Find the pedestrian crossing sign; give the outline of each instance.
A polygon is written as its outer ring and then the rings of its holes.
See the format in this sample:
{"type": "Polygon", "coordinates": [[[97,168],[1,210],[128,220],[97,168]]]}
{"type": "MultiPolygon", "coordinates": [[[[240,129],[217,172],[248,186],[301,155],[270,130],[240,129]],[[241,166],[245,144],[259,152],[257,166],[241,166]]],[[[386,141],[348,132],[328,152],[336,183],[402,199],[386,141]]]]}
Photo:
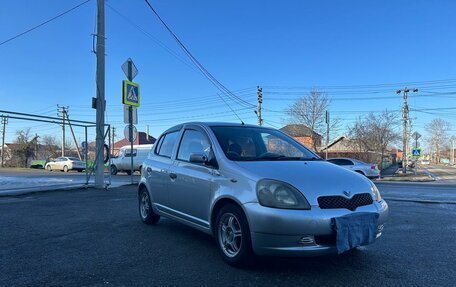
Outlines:
{"type": "Polygon", "coordinates": [[[420,148],[413,148],[412,151],[412,156],[416,158],[419,158],[420,157],[422,153],[422,149],[420,148]]]}
{"type": "Polygon", "coordinates": [[[123,80],[123,84],[122,95],[123,93],[122,100],[123,104],[132,106],[137,107],[141,106],[140,105],[140,93],[139,84],[127,80],[123,80]]]}

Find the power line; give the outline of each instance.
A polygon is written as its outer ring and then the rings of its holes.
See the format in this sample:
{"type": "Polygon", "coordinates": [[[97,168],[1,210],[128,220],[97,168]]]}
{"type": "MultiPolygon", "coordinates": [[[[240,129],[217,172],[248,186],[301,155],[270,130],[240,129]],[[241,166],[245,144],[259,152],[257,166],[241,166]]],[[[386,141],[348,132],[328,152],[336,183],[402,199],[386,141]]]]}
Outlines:
{"type": "Polygon", "coordinates": [[[57,19],[74,10],[91,1],[92,0],[87,0],[75,6],[70,9],[63,12],[43,22],[12,37],[2,42],[0,42],[0,46],[9,42],[26,34],[44,25],[57,19]]]}
{"type": "Polygon", "coordinates": [[[264,88],[273,89],[323,89],[327,90],[336,89],[364,89],[371,88],[390,87],[394,87],[400,85],[412,85],[417,86],[426,84],[431,85],[450,83],[456,84],[456,79],[443,79],[439,80],[416,81],[410,82],[388,83],[377,84],[353,85],[330,85],[324,86],[326,85],[318,86],[263,86],[264,88]]]}
{"type": "Polygon", "coordinates": [[[190,59],[192,62],[203,74],[213,85],[223,93],[228,96],[231,100],[245,107],[249,107],[251,108],[256,106],[248,102],[237,96],[222,84],[198,61],[188,49],[171,29],[160,16],[152,6],[148,0],[144,0],[153,13],[171,35],[185,53],[190,59]]]}
{"type": "Polygon", "coordinates": [[[109,8],[125,21],[131,25],[136,28],[146,36],[150,38],[151,39],[165,50],[170,54],[187,66],[193,70],[198,73],[200,73],[200,71],[195,69],[195,67],[191,65],[192,64],[188,62],[184,59],[178,55],[179,54],[167,46],[165,44],[149,33],[143,28],[134,22],[129,18],[123,15],[123,14],[113,7],[108,3],[106,3],[107,7],[109,8]]]}

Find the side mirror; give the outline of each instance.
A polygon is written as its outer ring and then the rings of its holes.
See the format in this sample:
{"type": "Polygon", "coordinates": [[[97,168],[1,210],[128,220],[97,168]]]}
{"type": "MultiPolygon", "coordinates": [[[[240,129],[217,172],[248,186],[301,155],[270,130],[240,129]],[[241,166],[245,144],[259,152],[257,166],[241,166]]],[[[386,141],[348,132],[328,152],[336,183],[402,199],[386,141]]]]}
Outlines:
{"type": "Polygon", "coordinates": [[[189,161],[193,163],[203,163],[203,164],[208,162],[208,157],[203,153],[191,153],[190,156],[189,161]]]}

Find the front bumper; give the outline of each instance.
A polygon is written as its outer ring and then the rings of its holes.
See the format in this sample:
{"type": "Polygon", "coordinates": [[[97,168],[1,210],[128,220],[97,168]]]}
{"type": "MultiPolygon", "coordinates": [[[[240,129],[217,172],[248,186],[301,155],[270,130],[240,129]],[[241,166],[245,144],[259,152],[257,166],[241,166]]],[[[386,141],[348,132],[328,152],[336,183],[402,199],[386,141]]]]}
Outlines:
{"type": "Polygon", "coordinates": [[[345,209],[321,209],[317,206],[312,206],[312,210],[289,210],[264,207],[257,203],[249,203],[244,205],[244,209],[247,215],[251,232],[252,245],[255,253],[259,255],[298,256],[316,256],[338,252],[335,243],[335,231],[333,223],[334,218],[357,212],[372,212],[379,213],[377,233],[377,238],[381,235],[383,228],[388,216],[388,206],[385,201],[379,203],[375,201],[372,205],[358,207],[355,212],[345,209]]]}

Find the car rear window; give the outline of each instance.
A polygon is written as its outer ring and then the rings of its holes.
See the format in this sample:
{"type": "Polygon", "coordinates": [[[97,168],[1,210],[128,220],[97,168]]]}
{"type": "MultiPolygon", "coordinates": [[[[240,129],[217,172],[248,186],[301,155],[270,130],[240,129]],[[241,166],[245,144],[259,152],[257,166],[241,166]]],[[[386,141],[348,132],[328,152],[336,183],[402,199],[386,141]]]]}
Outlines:
{"type": "Polygon", "coordinates": [[[167,157],[171,157],[172,151],[177,139],[178,131],[174,132],[172,132],[167,134],[163,136],[163,139],[161,145],[158,147],[157,154],[161,156],[167,157]]]}

